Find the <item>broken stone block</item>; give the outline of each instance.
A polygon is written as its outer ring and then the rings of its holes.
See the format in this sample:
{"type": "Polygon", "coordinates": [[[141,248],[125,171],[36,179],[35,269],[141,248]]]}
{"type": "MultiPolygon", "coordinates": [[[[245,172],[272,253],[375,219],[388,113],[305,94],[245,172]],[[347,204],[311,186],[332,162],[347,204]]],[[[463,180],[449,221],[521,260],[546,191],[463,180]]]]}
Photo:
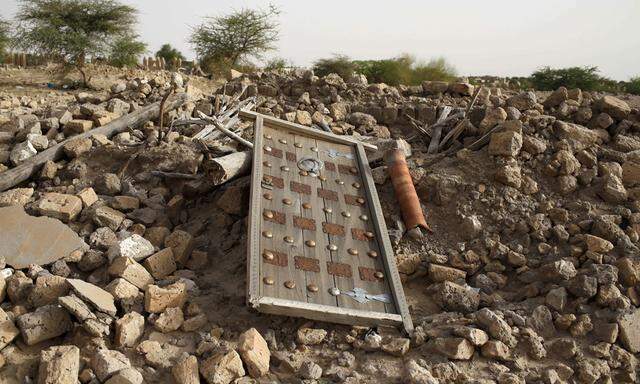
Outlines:
{"type": "Polygon", "coordinates": [[[125,218],[124,214],[107,206],[99,206],[95,211],[93,216],[93,220],[98,226],[103,227],[107,227],[114,231],[116,231],[122,222],[125,218]]]}
{"type": "Polygon", "coordinates": [[[502,341],[509,346],[514,346],[518,343],[513,334],[512,329],[506,321],[488,308],[483,308],[476,313],[477,323],[489,332],[488,333],[495,339],[502,341]]]}
{"type": "Polygon", "coordinates": [[[154,326],[157,330],[163,333],[167,333],[175,331],[179,329],[182,325],[184,321],[184,315],[182,309],[178,307],[171,307],[164,310],[155,321],[154,326]]]}
{"type": "Polygon", "coordinates": [[[48,274],[40,274],[37,278],[29,296],[29,301],[35,308],[46,305],[57,303],[58,297],[66,295],[69,290],[69,287],[66,282],[66,279],[62,277],[48,274]]]}
{"type": "Polygon", "coordinates": [[[208,320],[205,314],[199,314],[197,315],[185,320],[181,327],[182,331],[187,332],[192,332],[197,330],[203,327],[207,324],[208,320]]]}
{"type": "Polygon", "coordinates": [[[186,284],[182,282],[177,282],[167,286],[163,287],[155,285],[149,285],[145,293],[145,311],[152,313],[162,313],[166,308],[173,307],[181,307],[185,304],[187,297],[186,284]]]}
{"type": "Polygon", "coordinates": [[[144,238],[150,241],[154,246],[154,247],[161,248],[163,247],[165,239],[171,232],[168,228],[164,227],[151,227],[147,228],[144,234],[144,238]]]}
{"type": "Polygon", "coordinates": [[[58,220],[47,217],[34,217],[27,215],[22,207],[18,206],[0,207],[0,255],[4,256],[7,264],[17,269],[27,268],[30,264],[45,265],[69,256],[73,251],[86,248],[86,245],[76,233],[58,220]],[[23,247],[26,243],[30,247],[23,247]]]}
{"type": "Polygon", "coordinates": [[[173,252],[171,248],[166,248],[150,256],[144,260],[143,264],[155,279],[162,279],[174,272],[177,268],[173,255],[173,252]]]}
{"type": "Polygon", "coordinates": [[[382,344],[381,350],[389,354],[400,357],[405,355],[409,351],[411,339],[399,337],[395,337],[382,344]]]}
{"type": "Polygon", "coordinates": [[[169,247],[172,249],[175,262],[181,266],[185,265],[194,247],[194,240],[193,236],[189,233],[181,230],[176,230],[165,238],[164,245],[165,247],[169,247]]]}
{"type": "Polygon", "coordinates": [[[317,364],[311,361],[304,361],[298,371],[298,375],[304,379],[311,380],[316,380],[322,378],[323,371],[321,367],[317,364]]]}
{"type": "Polygon", "coordinates": [[[0,351],[6,346],[14,340],[20,333],[19,329],[15,325],[11,319],[1,307],[0,310],[0,351]]]}
{"type": "Polygon", "coordinates": [[[481,346],[485,344],[489,339],[487,333],[480,329],[462,326],[455,328],[453,332],[456,336],[463,337],[471,342],[475,346],[481,346]]]}
{"type": "Polygon", "coordinates": [[[304,327],[297,330],[297,343],[305,345],[317,345],[323,342],[327,335],[327,331],[323,329],[308,328],[304,327]]]}
{"type": "Polygon", "coordinates": [[[34,188],[16,188],[0,193],[0,207],[4,207],[16,205],[24,207],[24,205],[28,203],[34,192],[34,188]]]}
{"type": "Polygon", "coordinates": [[[464,281],[466,277],[466,272],[462,270],[455,268],[445,266],[432,263],[429,263],[429,278],[434,282],[455,281],[464,281]]]}
{"type": "Polygon", "coordinates": [[[113,260],[116,258],[121,257],[130,258],[136,261],[140,261],[153,254],[154,252],[154,247],[148,240],[137,234],[133,234],[110,247],[107,253],[109,260],[113,260]]]}
{"type": "Polygon", "coordinates": [[[115,196],[111,201],[111,205],[114,209],[125,212],[134,210],[139,208],[140,202],[138,198],[131,196],[115,196]]]}
{"type": "Polygon", "coordinates": [[[258,378],[266,374],[269,370],[270,352],[267,344],[263,337],[255,328],[251,328],[241,335],[238,341],[238,351],[248,369],[250,377],[258,378]]]}
{"type": "Polygon", "coordinates": [[[57,193],[55,192],[48,192],[35,203],[36,210],[42,215],[58,219],[65,222],[68,222],[74,219],[82,210],[82,201],[77,197],[73,195],[57,193]]]}
{"type": "Polygon", "coordinates": [[[188,384],[200,384],[200,378],[198,366],[198,360],[195,356],[191,355],[183,359],[173,366],[171,371],[174,379],[177,383],[188,384]]]}
{"type": "Polygon", "coordinates": [[[449,311],[457,311],[465,313],[469,313],[477,310],[479,303],[479,292],[467,286],[463,286],[446,280],[445,282],[432,285],[429,290],[433,292],[434,301],[443,309],[449,311]]]}
{"type": "Polygon", "coordinates": [[[640,329],[640,310],[636,309],[633,312],[626,314],[618,321],[619,331],[619,338],[625,348],[632,353],[636,353],[640,352],[640,332],[637,331],[640,329]]]}
{"type": "Polygon", "coordinates": [[[95,180],[94,185],[95,190],[100,194],[108,195],[113,196],[119,194],[121,191],[121,182],[119,177],[115,174],[109,173],[104,173],[106,174],[99,175],[97,179],[95,180]]]}
{"type": "Polygon", "coordinates": [[[436,351],[445,356],[451,359],[460,360],[469,360],[473,356],[475,349],[473,345],[465,338],[459,338],[449,337],[450,338],[440,337],[433,340],[433,346],[436,351]]]}
{"type": "Polygon", "coordinates": [[[97,200],[98,202],[98,197],[93,188],[89,187],[87,187],[75,195],[80,198],[82,202],[84,207],[89,207],[95,203],[97,200]]]}
{"type": "Polygon", "coordinates": [[[600,253],[606,253],[612,250],[614,246],[611,242],[605,239],[595,236],[589,234],[585,234],[584,238],[587,245],[588,250],[593,252],[600,253]]]}
{"type": "Polygon", "coordinates": [[[630,115],[631,109],[626,102],[613,96],[607,95],[600,99],[595,102],[593,106],[596,111],[600,111],[608,114],[617,120],[621,120],[625,119],[630,115]]]}
{"type": "Polygon", "coordinates": [[[71,140],[64,144],[63,149],[66,156],[72,159],[80,157],[81,155],[90,151],[92,147],[92,143],[91,139],[87,138],[80,138],[78,139],[71,140]]]}
{"type": "Polygon", "coordinates": [[[116,315],[117,310],[114,303],[114,297],[108,292],[97,286],[79,279],[67,279],[68,282],[77,296],[86,302],[90,304],[96,309],[101,312],[114,316],[116,315]]]}
{"type": "Polygon", "coordinates": [[[37,151],[32,144],[28,140],[18,144],[14,146],[10,153],[9,158],[13,165],[18,165],[33,156],[37,154],[37,151]]]}
{"type": "Polygon", "coordinates": [[[500,360],[508,360],[510,353],[509,347],[504,344],[503,342],[495,340],[491,340],[483,345],[481,349],[482,355],[488,358],[500,360]]]}
{"type": "Polygon", "coordinates": [[[93,128],[93,122],[89,120],[84,120],[74,119],[76,120],[71,120],[67,122],[64,126],[64,131],[65,135],[80,134],[88,131],[93,128]]]}
{"type": "Polygon", "coordinates": [[[493,155],[510,156],[514,157],[518,155],[523,144],[522,134],[521,133],[510,131],[494,133],[491,136],[491,140],[488,147],[488,154],[493,155]]]}
{"type": "Polygon", "coordinates": [[[142,384],[144,381],[143,375],[135,368],[126,368],[119,371],[104,383],[106,384],[142,384]]]}
{"type": "Polygon", "coordinates": [[[150,273],[140,264],[131,258],[123,257],[119,257],[114,259],[108,270],[109,275],[123,278],[141,290],[146,290],[149,285],[153,284],[154,280],[150,273]]]}
{"type": "Polygon", "coordinates": [[[89,319],[95,319],[96,315],[92,311],[90,307],[75,295],[68,296],[58,297],[58,303],[67,310],[73,315],[81,322],[83,322],[89,319]]]}
{"type": "Polygon", "coordinates": [[[225,354],[217,354],[203,361],[200,367],[200,372],[207,382],[209,384],[228,384],[241,377],[245,376],[245,371],[242,364],[242,361],[238,353],[234,350],[233,350],[225,354]]]}
{"type": "Polygon", "coordinates": [[[33,345],[46,340],[54,338],[63,334],[72,329],[73,324],[67,311],[56,305],[48,305],[39,308],[32,312],[19,316],[17,320],[17,324],[20,330],[23,339],[27,345],[33,345]]]}
{"type": "Polygon", "coordinates": [[[115,337],[114,341],[116,346],[120,348],[128,347],[129,348],[135,347],[138,341],[144,332],[145,319],[142,315],[136,312],[129,312],[119,319],[115,321],[115,337]]]}
{"type": "Polygon", "coordinates": [[[80,363],[80,349],[75,346],[66,345],[62,346],[52,346],[45,350],[41,351],[40,363],[38,373],[38,384],[76,384],[78,378],[80,363]]]}
{"type": "Polygon", "coordinates": [[[114,350],[100,349],[92,356],[90,364],[95,374],[100,381],[104,382],[119,371],[130,367],[131,365],[129,359],[123,354],[114,350]]]}

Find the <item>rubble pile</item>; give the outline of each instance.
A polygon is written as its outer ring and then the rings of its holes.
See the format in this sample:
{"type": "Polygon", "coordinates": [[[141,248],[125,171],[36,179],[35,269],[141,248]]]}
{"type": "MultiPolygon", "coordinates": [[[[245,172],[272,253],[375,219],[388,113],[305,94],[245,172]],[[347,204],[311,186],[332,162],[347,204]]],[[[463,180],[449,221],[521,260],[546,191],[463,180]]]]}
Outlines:
{"type": "MultiPolygon", "coordinates": [[[[370,84],[361,75],[345,80],[334,74],[319,78],[306,69],[286,73],[260,73],[241,76],[221,86],[216,95],[205,96],[181,77],[158,71],[150,78],[123,79],[106,91],[40,100],[1,95],[0,105],[0,173],[77,134],[87,132],[163,97],[171,87],[193,98],[177,111],[168,111],[162,131],[156,121],[109,138],[98,135],[65,143],[63,160],[47,162],[29,182],[0,193],[0,228],[23,242],[0,245],[0,381],[52,383],[233,383],[268,382],[547,383],[600,383],[637,382],[637,355],[640,351],[640,203],[640,112],[620,97],[561,88],[548,95],[489,87],[477,88],[466,82],[427,82],[417,87],[370,84]],[[382,144],[389,139],[404,139],[411,145],[410,170],[433,233],[407,237],[381,156],[372,153],[370,159],[416,330],[410,336],[393,329],[352,327],[253,313],[244,306],[248,177],[240,177],[217,187],[207,182],[206,164],[212,158],[243,150],[240,144],[219,136],[194,140],[203,125],[171,122],[215,113],[223,99],[256,97],[256,112],[382,144]],[[428,153],[431,131],[445,105],[453,108],[441,136],[460,126],[464,130],[436,153],[428,153]],[[478,150],[469,145],[485,138],[478,150]]],[[[240,124],[236,133],[252,141],[251,124],[240,124]]]]}

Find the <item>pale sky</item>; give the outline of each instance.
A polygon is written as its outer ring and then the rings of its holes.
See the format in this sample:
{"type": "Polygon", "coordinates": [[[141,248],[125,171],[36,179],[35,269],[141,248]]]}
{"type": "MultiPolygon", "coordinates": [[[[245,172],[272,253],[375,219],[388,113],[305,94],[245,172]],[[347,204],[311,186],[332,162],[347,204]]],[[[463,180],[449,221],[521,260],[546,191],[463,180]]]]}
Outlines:
{"type": "MultiPolygon", "coordinates": [[[[598,66],[603,75],[619,80],[640,75],[640,0],[634,0],[408,0],[327,0],[315,1],[293,0],[273,0],[281,9],[281,35],[278,52],[271,54],[290,60],[296,65],[307,66],[315,60],[337,53],[345,54],[355,59],[376,59],[393,57],[406,52],[424,60],[443,55],[463,75],[525,76],[540,67],[598,66]]],[[[266,6],[266,1],[236,0],[122,0],[140,10],[138,31],[153,53],[165,42],[179,48],[189,59],[195,55],[187,42],[191,26],[197,25],[203,16],[222,14],[238,8],[266,6]]],[[[17,0],[0,0],[0,14],[9,19],[15,13],[17,0]]]]}

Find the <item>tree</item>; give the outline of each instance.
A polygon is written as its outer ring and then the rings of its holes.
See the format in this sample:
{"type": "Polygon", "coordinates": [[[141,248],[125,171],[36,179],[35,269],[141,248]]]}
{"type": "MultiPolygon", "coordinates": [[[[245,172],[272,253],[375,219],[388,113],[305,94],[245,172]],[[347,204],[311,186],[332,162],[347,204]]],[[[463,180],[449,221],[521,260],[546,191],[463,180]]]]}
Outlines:
{"type": "Polygon", "coordinates": [[[356,64],[346,55],[335,54],[330,58],[326,58],[320,59],[315,62],[313,67],[314,73],[318,76],[325,76],[331,73],[335,73],[344,79],[349,79],[356,70],[356,64]]]}
{"type": "Polygon", "coordinates": [[[115,40],[111,48],[111,54],[109,57],[109,63],[114,66],[119,67],[130,67],[135,66],[138,62],[138,57],[146,52],[147,45],[139,40],[137,35],[127,35],[115,40]]]}
{"type": "Polygon", "coordinates": [[[182,53],[175,48],[168,44],[163,44],[160,49],[156,52],[156,56],[162,58],[166,61],[167,65],[172,65],[173,61],[178,59],[185,60],[185,58],[182,53]]]}
{"type": "Polygon", "coordinates": [[[21,0],[15,19],[19,22],[15,38],[16,44],[24,49],[37,53],[51,56],[68,67],[73,67],[81,73],[83,84],[87,85],[89,81],[85,68],[86,57],[108,57],[116,41],[124,36],[131,36],[137,19],[137,10],[116,0],[21,0]]]}
{"type": "Polygon", "coordinates": [[[557,69],[553,69],[548,66],[538,70],[531,75],[531,82],[536,89],[549,91],[556,90],[559,86],[564,86],[568,88],[578,88],[589,91],[615,91],[617,87],[616,82],[600,75],[598,67],[573,67],[557,69]]]}
{"type": "Polygon", "coordinates": [[[233,67],[246,61],[250,58],[260,59],[264,53],[275,49],[274,43],[279,39],[279,25],[275,18],[281,13],[277,7],[271,5],[266,9],[249,9],[245,8],[227,15],[207,18],[205,22],[194,28],[189,41],[193,47],[201,61],[223,64],[233,67]]]}
{"type": "Polygon", "coordinates": [[[4,20],[0,16],[0,61],[2,60],[7,49],[10,43],[10,24],[4,20]]]}

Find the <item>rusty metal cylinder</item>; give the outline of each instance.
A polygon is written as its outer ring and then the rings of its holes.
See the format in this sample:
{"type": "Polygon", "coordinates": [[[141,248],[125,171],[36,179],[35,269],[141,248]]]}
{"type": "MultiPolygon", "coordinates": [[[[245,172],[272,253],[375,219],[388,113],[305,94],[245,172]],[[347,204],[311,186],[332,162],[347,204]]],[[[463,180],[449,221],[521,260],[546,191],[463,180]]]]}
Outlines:
{"type": "Polygon", "coordinates": [[[405,156],[402,150],[398,149],[394,149],[386,152],[384,156],[388,171],[406,228],[410,230],[417,227],[423,228],[431,232],[431,230],[426,221],[408,168],[405,156]]]}

